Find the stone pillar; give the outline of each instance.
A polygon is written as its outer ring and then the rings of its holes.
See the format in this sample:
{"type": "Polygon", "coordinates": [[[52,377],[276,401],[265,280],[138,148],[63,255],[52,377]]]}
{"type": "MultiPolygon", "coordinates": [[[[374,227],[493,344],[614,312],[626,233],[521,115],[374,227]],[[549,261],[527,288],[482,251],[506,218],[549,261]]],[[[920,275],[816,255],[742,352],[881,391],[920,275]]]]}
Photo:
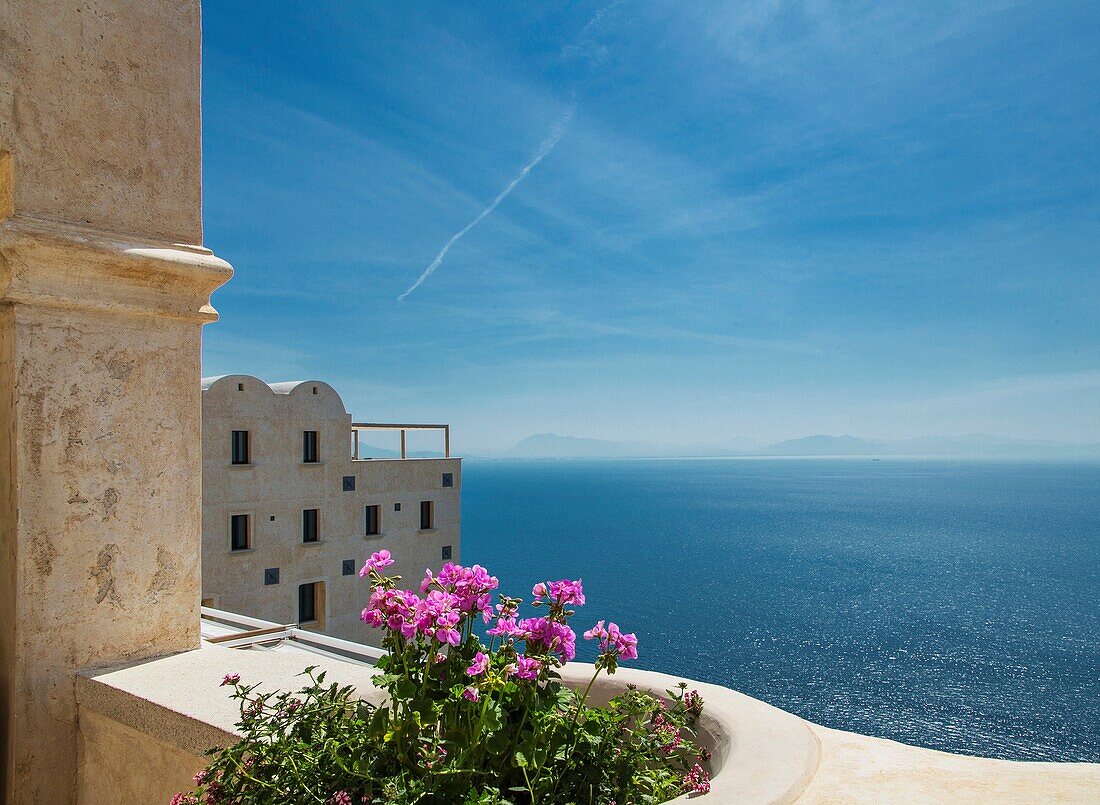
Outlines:
{"type": "Polygon", "coordinates": [[[0,3],[0,645],[0,789],[5,803],[70,803],[75,797],[77,734],[74,679],[77,672],[195,648],[199,643],[201,513],[200,396],[200,325],[216,318],[209,295],[231,275],[231,268],[201,246],[200,13],[198,0],[8,0],[0,3]]]}

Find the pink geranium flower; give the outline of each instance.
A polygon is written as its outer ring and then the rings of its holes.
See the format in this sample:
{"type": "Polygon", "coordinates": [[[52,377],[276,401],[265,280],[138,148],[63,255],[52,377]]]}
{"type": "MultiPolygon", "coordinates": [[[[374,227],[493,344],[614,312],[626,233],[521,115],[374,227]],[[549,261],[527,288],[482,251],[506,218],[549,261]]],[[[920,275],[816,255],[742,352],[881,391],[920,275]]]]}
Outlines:
{"type": "Polygon", "coordinates": [[[384,549],[372,554],[359,572],[360,577],[367,577],[372,572],[379,572],[386,567],[394,564],[391,554],[388,550],[384,549]]]}
{"type": "Polygon", "coordinates": [[[471,676],[479,676],[485,673],[489,665],[489,656],[483,652],[476,653],[472,663],[466,670],[466,673],[471,676]]]}
{"type": "Polygon", "coordinates": [[[515,672],[515,676],[520,679],[533,680],[537,679],[542,667],[542,663],[538,660],[520,655],[517,659],[517,664],[515,672]]]}
{"type": "Polygon", "coordinates": [[[619,627],[612,622],[605,628],[604,621],[600,619],[595,626],[583,633],[585,640],[598,640],[602,653],[609,653],[614,654],[621,659],[637,659],[637,639],[635,633],[622,633],[619,627]]]}

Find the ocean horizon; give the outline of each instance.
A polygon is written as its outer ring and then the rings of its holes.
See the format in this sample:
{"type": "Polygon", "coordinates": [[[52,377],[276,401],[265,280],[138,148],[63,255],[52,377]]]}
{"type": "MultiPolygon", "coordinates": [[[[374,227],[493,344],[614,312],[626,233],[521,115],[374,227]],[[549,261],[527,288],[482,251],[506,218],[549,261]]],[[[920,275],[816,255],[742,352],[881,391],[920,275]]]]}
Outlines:
{"type": "MultiPolygon", "coordinates": [[[[527,596],[536,580],[582,577],[588,601],[574,619],[578,633],[599,619],[609,619],[638,634],[640,657],[635,666],[729,686],[820,724],[947,751],[1019,760],[1100,761],[1100,499],[1100,464],[997,460],[746,457],[466,460],[463,475],[463,563],[481,563],[501,579],[501,592],[527,596]]],[[[580,640],[578,659],[592,659],[592,650],[580,640]]]]}

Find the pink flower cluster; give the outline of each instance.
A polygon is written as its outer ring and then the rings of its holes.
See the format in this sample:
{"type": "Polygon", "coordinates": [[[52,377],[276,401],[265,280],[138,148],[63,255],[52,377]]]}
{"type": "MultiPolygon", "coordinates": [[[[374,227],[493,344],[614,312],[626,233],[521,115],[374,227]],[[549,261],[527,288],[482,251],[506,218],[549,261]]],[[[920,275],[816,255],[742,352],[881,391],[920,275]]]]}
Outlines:
{"type": "Polygon", "coordinates": [[[409,591],[378,586],[373,588],[367,607],[362,611],[361,620],[376,628],[385,626],[410,640],[417,632],[417,610],[421,602],[418,596],[409,591]]]}
{"type": "Polygon", "coordinates": [[[471,676],[479,676],[485,673],[489,665],[489,656],[478,650],[470,666],[466,669],[466,673],[471,676]]]}
{"type": "Polygon", "coordinates": [[[440,571],[438,575],[433,575],[429,569],[425,571],[425,577],[421,584],[421,591],[425,592],[434,585],[443,591],[451,594],[456,598],[455,607],[462,612],[469,613],[480,612],[488,623],[491,598],[490,592],[499,586],[498,578],[489,575],[485,568],[479,565],[468,567],[447,563],[440,571]]]}
{"type": "Polygon", "coordinates": [[[600,620],[593,628],[585,632],[583,636],[587,640],[597,639],[602,653],[613,653],[620,659],[632,660],[638,658],[637,647],[637,636],[633,633],[622,633],[617,625],[613,621],[605,628],[604,621],[600,620]]]}
{"type": "MultiPolygon", "coordinates": [[[[425,593],[423,599],[411,592],[381,585],[373,587],[368,605],[361,614],[361,620],[375,627],[386,627],[409,640],[418,634],[454,646],[461,642],[460,625],[466,614],[482,612],[488,621],[490,606],[490,593],[500,583],[482,567],[476,565],[469,569],[449,562],[436,577],[428,570],[420,590],[425,593]]],[[[384,550],[372,555],[360,575],[369,575],[393,563],[388,552],[384,550]]]]}
{"type": "Polygon", "coordinates": [[[533,587],[532,592],[535,604],[547,602],[559,606],[575,605],[580,606],[586,604],[581,579],[574,581],[564,579],[547,583],[538,583],[533,587]]]}
{"type": "Polygon", "coordinates": [[[359,577],[367,577],[372,572],[379,572],[386,567],[394,564],[391,554],[388,550],[383,550],[373,553],[359,572],[359,577]]]}
{"type": "Polygon", "coordinates": [[[498,619],[496,625],[487,631],[487,635],[509,637],[526,642],[527,650],[557,655],[565,661],[573,660],[576,653],[576,633],[565,624],[546,617],[528,618],[517,620],[513,617],[503,617],[498,619]]]}
{"type": "Polygon", "coordinates": [[[537,679],[540,672],[543,666],[539,660],[520,655],[517,659],[516,667],[514,673],[518,679],[533,680],[537,679]]]}
{"type": "Polygon", "coordinates": [[[659,748],[659,751],[666,754],[671,752],[682,744],[682,739],[678,727],[666,717],[663,713],[659,712],[652,720],[651,725],[657,738],[664,742],[659,748]]]}
{"type": "Polygon", "coordinates": [[[709,792],[711,787],[709,773],[698,764],[695,764],[685,777],[683,782],[685,788],[693,792],[704,794],[709,792]]]}
{"type": "Polygon", "coordinates": [[[415,615],[415,628],[423,635],[451,645],[458,645],[461,641],[461,635],[457,627],[464,616],[458,607],[459,601],[458,596],[439,590],[431,590],[417,605],[415,615]]]}

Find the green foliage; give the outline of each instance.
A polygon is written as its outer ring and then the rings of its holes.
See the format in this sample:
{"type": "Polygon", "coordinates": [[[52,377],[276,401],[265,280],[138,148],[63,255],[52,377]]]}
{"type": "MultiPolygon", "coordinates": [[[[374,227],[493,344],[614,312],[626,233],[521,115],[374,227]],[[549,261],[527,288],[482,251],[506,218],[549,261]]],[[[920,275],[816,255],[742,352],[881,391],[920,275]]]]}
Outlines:
{"type": "Polygon", "coordinates": [[[703,754],[694,742],[694,726],[702,706],[696,694],[683,689],[665,692],[668,700],[631,688],[602,708],[586,707],[581,695],[562,685],[554,672],[544,684],[519,684],[504,673],[504,656],[493,655],[498,667],[487,674],[488,691],[475,702],[464,697],[464,673],[480,644],[475,637],[440,658],[391,654],[383,659],[375,682],[391,695],[381,707],[357,700],[352,688],[325,683],[325,674],[311,667],[304,672],[309,682],[297,691],[264,694],[231,678],[232,696],[240,701],[239,744],[210,751],[211,763],[196,779],[197,791],[177,796],[175,803],[235,803],[261,805],[375,803],[484,805],[542,803],[661,803],[685,791],[685,776],[703,754]]]}
{"type": "Polygon", "coordinates": [[[306,668],[309,682],[296,692],[261,693],[234,674],[225,677],[240,705],[239,744],[211,751],[212,763],[196,778],[197,790],[175,796],[172,805],[272,805],[382,803],[398,805],[583,804],[645,805],[663,802],[686,791],[708,792],[710,779],[700,764],[709,755],[695,744],[694,727],[703,707],[699,695],[684,685],[660,698],[632,687],[602,708],[587,707],[587,696],[600,672],[615,673],[620,660],[637,658],[637,637],[601,620],[583,635],[601,647],[592,678],[580,694],[563,685],[557,670],[574,657],[576,634],[567,624],[585,598],[580,580],[539,583],[532,590],[532,606],[548,610],[543,617],[516,619],[521,600],[502,596],[494,609],[489,594],[499,583],[483,567],[448,564],[436,575],[428,572],[420,587],[424,597],[398,589],[399,578],[381,572],[394,561],[384,549],[372,555],[361,572],[371,582],[371,598],[362,620],[383,630],[383,654],[372,682],[386,693],[380,706],[357,699],[352,688],[325,683],[325,673],[306,668]],[[474,631],[475,619],[489,620],[496,619],[487,647],[474,631]]]}

